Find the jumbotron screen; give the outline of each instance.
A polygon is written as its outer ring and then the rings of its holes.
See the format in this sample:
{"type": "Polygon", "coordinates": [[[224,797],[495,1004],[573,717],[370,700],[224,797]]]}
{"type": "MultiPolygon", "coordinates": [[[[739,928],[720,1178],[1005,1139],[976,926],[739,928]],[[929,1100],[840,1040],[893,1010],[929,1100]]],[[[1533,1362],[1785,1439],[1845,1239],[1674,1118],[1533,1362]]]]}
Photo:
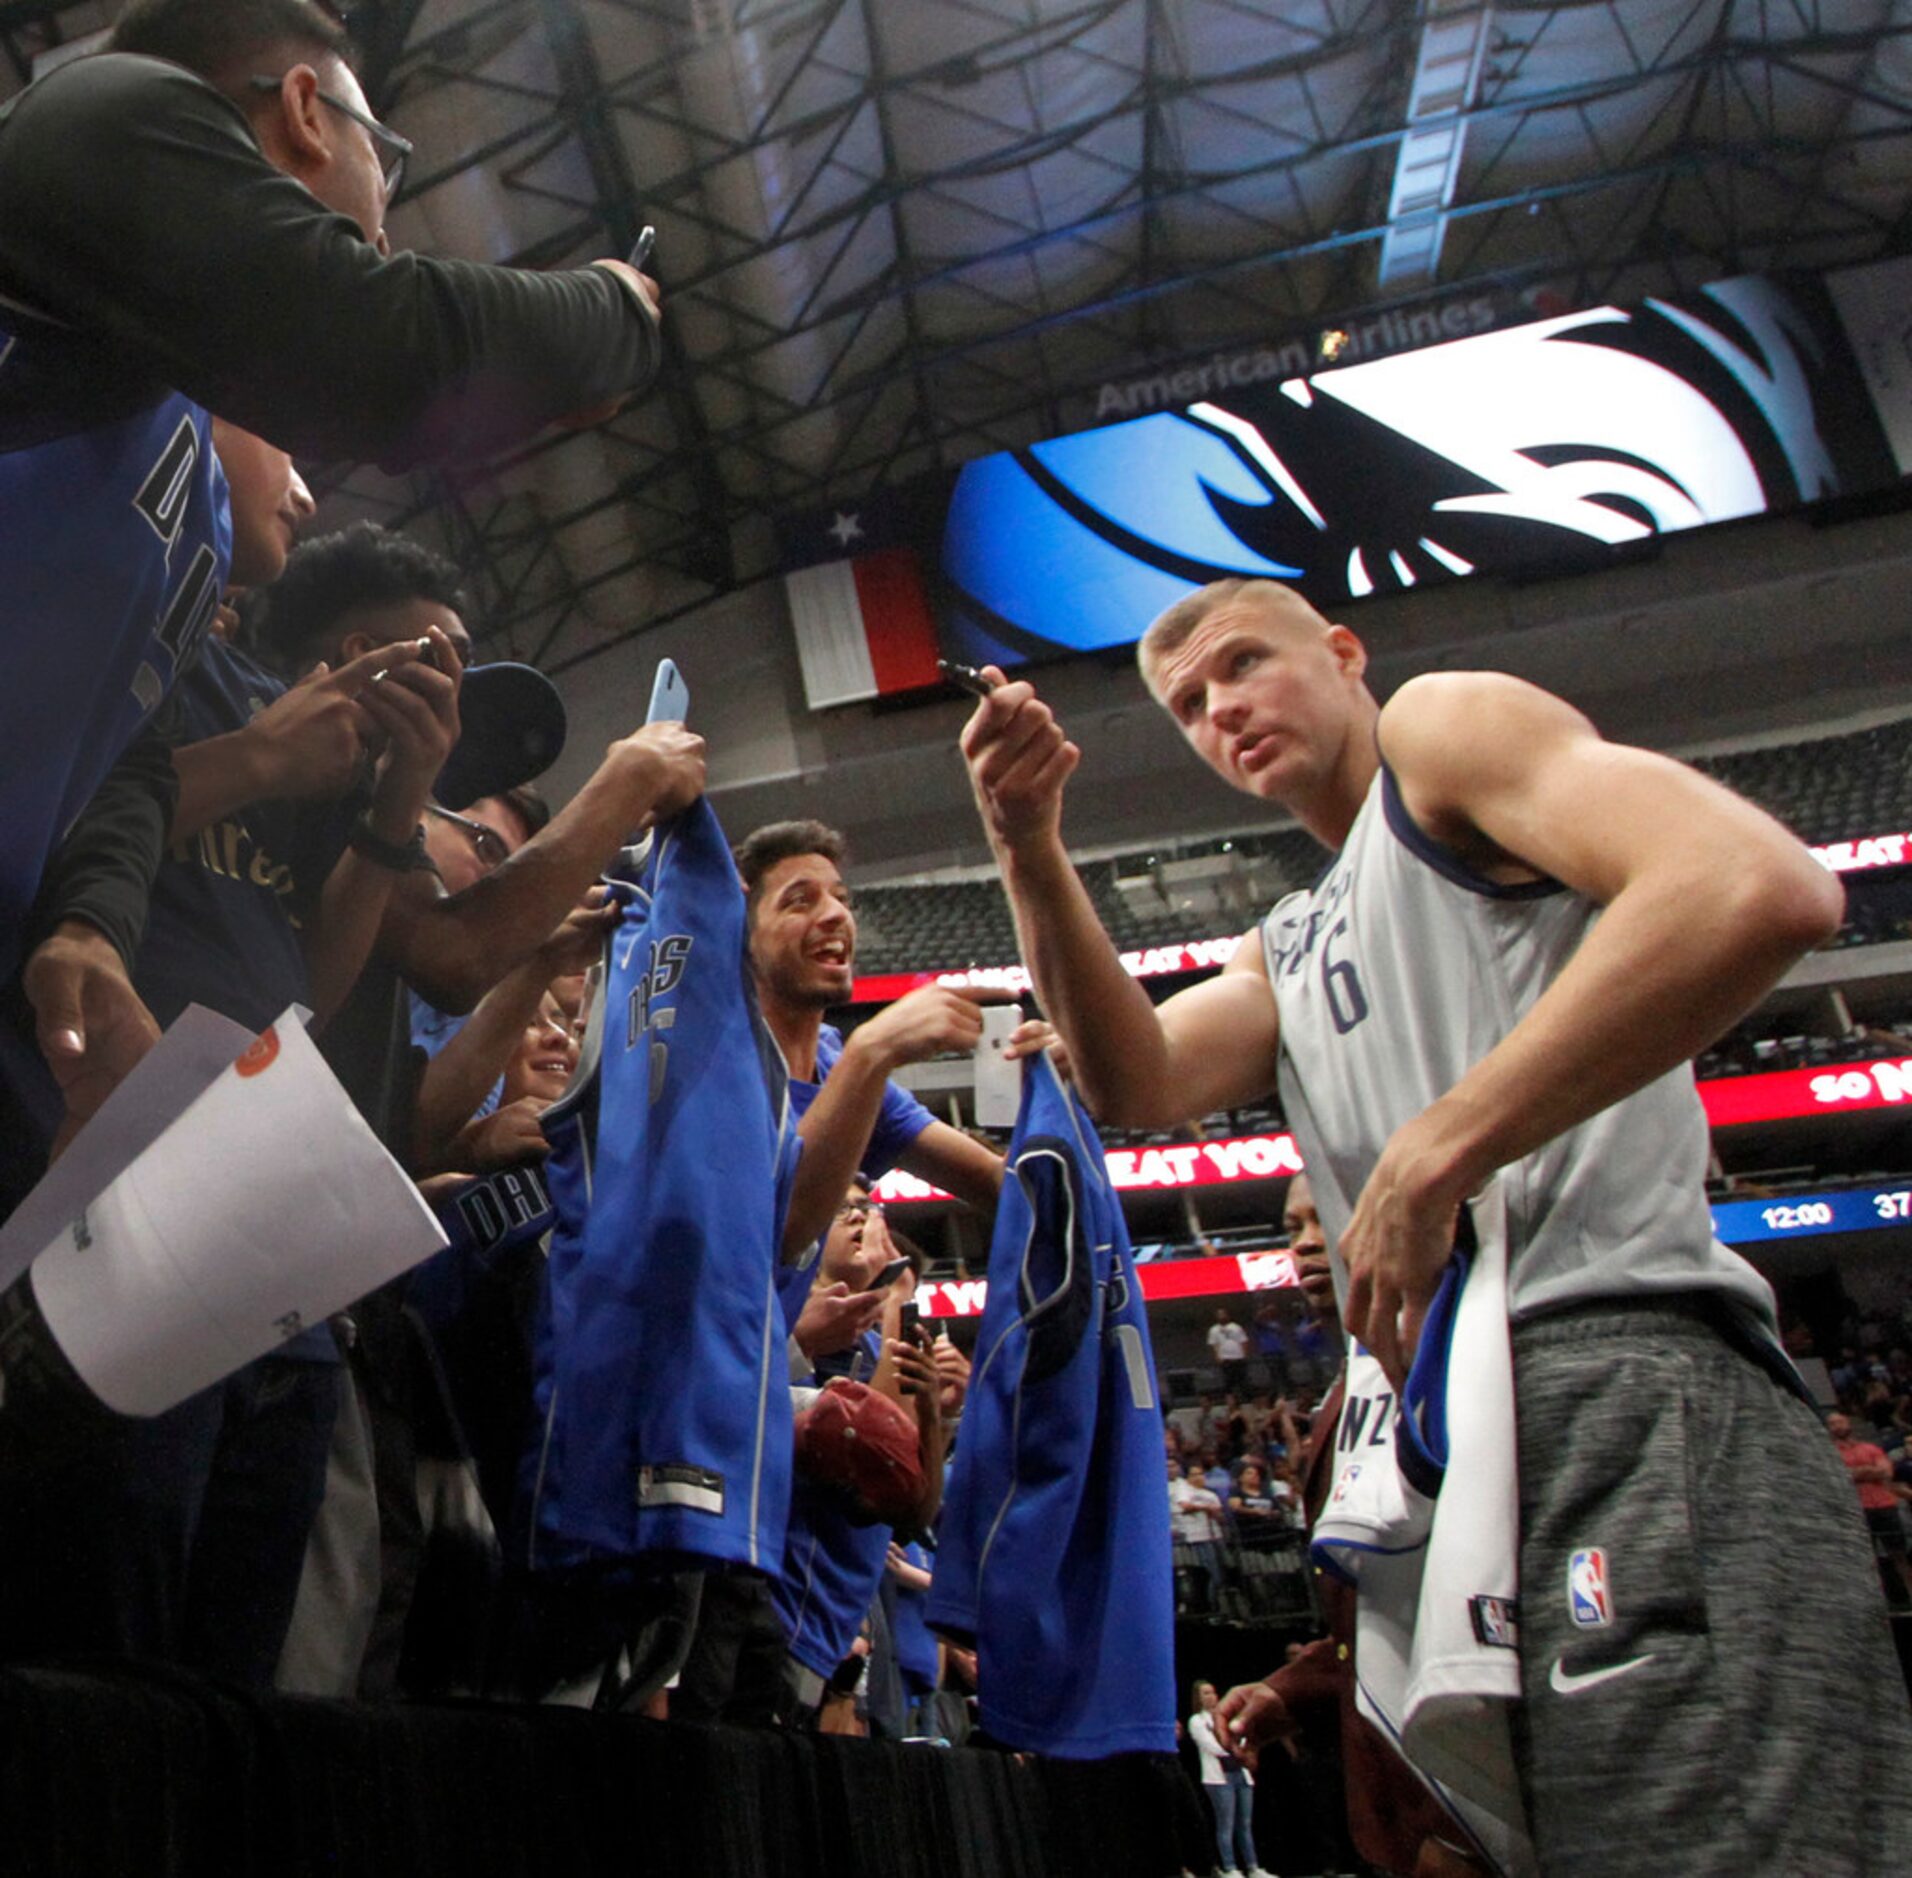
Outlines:
{"type": "Polygon", "coordinates": [[[1486,572],[1582,567],[1665,533],[1704,527],[1894,483],[1900,470],[1829,288],[1819,278],[1750,276],[1716,283],[1683,298],[1589,309],[1298,379],[1250,385],[1195,404],[981,458],[959,472],[944,515],[936,606],[949,655],[973,664],[1044,659],[1129,644],[1165,606],[1212,579],[1269,576],[1295,586],[1326,611],[1363,597],[1486,572]]]}

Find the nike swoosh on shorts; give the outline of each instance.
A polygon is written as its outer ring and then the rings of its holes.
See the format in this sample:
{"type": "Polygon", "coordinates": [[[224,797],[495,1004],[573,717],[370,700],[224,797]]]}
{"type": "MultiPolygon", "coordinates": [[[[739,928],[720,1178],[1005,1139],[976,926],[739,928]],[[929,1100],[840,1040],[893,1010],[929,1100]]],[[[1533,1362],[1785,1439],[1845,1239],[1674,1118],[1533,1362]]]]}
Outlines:
{"type": "Polygon", "coordinates": [[[1577,1674],[1568,1672],[1559,1658],[1553,1663],[1549,1679],[1551,1688],[1561,1695],[1573,1695],[1625,1675],[1656,1659],[1653,1652],[1619,1664],[1577,1674]]]}

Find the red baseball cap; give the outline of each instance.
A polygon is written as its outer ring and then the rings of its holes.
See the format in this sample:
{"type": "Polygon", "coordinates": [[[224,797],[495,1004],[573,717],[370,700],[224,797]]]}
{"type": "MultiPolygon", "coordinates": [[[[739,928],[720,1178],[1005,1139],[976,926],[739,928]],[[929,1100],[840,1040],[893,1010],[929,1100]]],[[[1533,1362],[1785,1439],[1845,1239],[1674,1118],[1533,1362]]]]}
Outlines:
{"type": "Polygon", "coordinates": [[[796,1454],[798,1465],[812,1478],[842,1492],[851,1502],[858,1523],[908,1524],[922,1500],[925,1485],[918,1426],[912,1414],[895,1399],[860,1382],[838,1377],[797,1417],[796,1454]]]}

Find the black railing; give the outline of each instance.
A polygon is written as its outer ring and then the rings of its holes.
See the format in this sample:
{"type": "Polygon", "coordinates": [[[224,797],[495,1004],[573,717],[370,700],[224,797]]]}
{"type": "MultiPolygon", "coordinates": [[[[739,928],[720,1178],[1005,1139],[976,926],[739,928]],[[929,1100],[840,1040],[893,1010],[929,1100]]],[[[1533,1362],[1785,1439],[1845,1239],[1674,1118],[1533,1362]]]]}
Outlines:
{"type": "Polygon", "coordinates": [[[1280,1524],[1240,1524],[1225,1538],[1196,1545],[1177,1540],[1173,1547],[1178,1615],[1242,1624],[1312,1624],[1318,1616],[1304,1530],[1280,1524]]]}

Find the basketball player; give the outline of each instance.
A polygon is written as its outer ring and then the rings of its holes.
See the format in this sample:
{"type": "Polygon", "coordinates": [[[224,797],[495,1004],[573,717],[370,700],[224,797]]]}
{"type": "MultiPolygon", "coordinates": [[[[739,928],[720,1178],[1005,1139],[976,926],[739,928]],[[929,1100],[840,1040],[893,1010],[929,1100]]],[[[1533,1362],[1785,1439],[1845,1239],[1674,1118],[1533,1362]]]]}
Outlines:
{"type": "Polygon", "coordinates": [[[1713,1237],[1702,1191],[1708,1136],[1686,1063],[1839,924],[1841,890],[1795,840],[1757,809],[1675,761],[1607,743],[1565,702],[1504,675],[1450,673],[1415,679],[1382,709],[1366,686],[1362,642],[1279,584],[1227,581],[1195,592],[1152,624],[1139,646],[1144,678],[1200,756],[1236,788],[1292,813],[1337,855],[1316,889],[1284,900],[1218,976],[1155,1007],[1122,968],[1068,859],[1059,824],[1064,786],[1081,755],[1027,683],[997,683],[962,734],[977,799],[1015,909],[1026,962],[1070,1050],[1086,1099],[1105,1123],[1151,1128],[1280,1090],[1346,1275],[1344,1319],[1399,1384],[1466,1198],[1499,1170],[1511,1202],[1510,1303],[1519,1416],[1522,1700],[1514,1726],[1531,1826],[1544,1870],[1598,1874],[1892,1871],[1912,1830],[1912,1731],[1850,1499],[1807,1403],[1787,1388],[1768,1287],[1713,1237]]]}

